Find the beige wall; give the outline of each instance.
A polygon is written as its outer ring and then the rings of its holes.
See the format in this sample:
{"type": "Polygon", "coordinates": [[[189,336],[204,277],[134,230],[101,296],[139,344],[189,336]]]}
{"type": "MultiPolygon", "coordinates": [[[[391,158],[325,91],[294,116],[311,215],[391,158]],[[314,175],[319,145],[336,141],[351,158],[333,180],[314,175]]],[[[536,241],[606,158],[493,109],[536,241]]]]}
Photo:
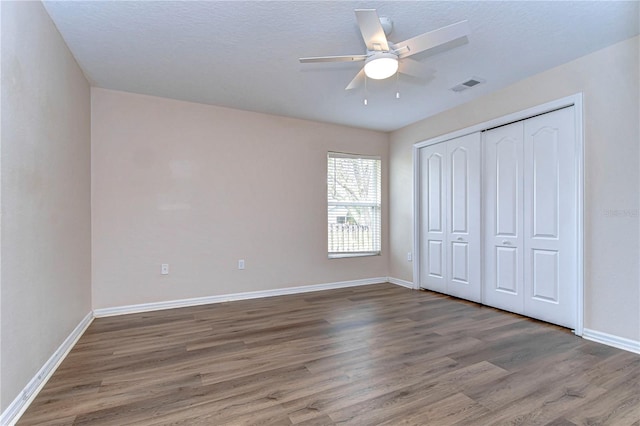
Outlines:
{"type": "Polygon", "coordinates": [[[342,281],[387,276],[388,262],[387,213],[388,135],[383,133],[153,97],[92,88],[92,152],[93,308],[100,308],[342,281]],[[327,260],[326,193],[326,151],[334,151],[380,155],[383,160],[383,256],[327,260]],[[159,270],[162,263],[170,264],[170,275],[162,276],[159,270]],[[237,259],[246,259],[246,270],[237,270],[237,259]]]}
{"type": "Polygon", "coordinates": [[[523,80],[502,90],[391,133],[390,162],[390,227],[391,243],[390,276],[412,281],[412,264],[406,261],[406,253],[412,250],[412,144],[579,92],[584,94],[585,190],[585,327],[591,329],[635,340],[640,340],[640,230],[638,213],[640,192],[639,160],[640,156],[639,38],[635,37],[574,61],[523,80]]]}
{"type": "Polygon", "coordinates": [[[89,85],[40,2],[2,2],[2,71],[1,210],[1,324],[0,409],[4,410],[91,309],[90,290],[90,93],[89,85]]]}

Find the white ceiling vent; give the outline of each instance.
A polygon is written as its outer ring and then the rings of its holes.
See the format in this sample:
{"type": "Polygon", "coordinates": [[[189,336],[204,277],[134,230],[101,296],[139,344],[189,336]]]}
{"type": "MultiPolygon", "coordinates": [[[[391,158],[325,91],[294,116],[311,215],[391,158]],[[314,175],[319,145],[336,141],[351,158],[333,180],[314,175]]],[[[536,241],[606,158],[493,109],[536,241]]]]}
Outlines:
{"type": "Polygon", "coordinates": [[[472,77],[465,81],[459,84],[458,84],[450,89],[451,90],[455,92],[461,92],[465,90],[485,82],[485,80],[477,77],[472,77]]]}

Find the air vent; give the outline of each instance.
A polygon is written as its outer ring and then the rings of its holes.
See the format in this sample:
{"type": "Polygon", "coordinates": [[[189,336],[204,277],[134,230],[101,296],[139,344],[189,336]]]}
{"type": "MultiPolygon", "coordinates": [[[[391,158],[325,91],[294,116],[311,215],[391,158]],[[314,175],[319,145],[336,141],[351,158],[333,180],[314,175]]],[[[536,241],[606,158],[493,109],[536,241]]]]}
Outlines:
{"type": "Polygon", "coordinates": [[[475,86],[485,82],[485,80],[477,77],[473,77],[469,79],[459,84],[458,84],[450,89],[451,90],[455,92],[461,92],[475,86]]]}

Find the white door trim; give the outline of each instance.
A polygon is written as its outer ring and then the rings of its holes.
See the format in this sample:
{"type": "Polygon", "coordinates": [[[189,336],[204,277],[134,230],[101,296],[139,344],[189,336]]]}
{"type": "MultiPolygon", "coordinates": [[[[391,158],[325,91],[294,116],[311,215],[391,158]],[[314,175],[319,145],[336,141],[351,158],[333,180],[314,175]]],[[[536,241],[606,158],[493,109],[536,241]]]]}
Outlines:
{"type": "Polygon", "coordinates": [[[576,134],[576,167],[577,173],[576,186],[577,232],[576,247],[578,256],[576,276],[577,278],[576,325],[574,333],[582,337],[584,325],[584,190],[584,145],[583,122],[583,93],[573,95],[487,121],[417,143],[413,145],[413,210],[413,251],[414,255],[413,268],[413,289],[419,289],[420,277],[420,240],[419,230],[421,189],[419,179],[420,162],[419,155],[420,148],[477,132],[486,130],[570,106],[574,106],[576,134]]]}

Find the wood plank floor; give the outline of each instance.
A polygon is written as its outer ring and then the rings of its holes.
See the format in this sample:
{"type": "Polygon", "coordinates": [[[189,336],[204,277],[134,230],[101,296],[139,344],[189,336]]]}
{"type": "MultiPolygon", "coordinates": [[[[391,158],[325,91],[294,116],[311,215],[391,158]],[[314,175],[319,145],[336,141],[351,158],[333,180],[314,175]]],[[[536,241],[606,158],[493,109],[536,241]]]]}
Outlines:
{"type": "Polygon", "coordinates": [[[640,356],[577,338],[566,329],[430,292],[414,291],[389,284],[368,286],[96,319],[19,421],[23,425],[162,425],[195,424],[218,425],[502,425],[640,425],[640,356]]]}

